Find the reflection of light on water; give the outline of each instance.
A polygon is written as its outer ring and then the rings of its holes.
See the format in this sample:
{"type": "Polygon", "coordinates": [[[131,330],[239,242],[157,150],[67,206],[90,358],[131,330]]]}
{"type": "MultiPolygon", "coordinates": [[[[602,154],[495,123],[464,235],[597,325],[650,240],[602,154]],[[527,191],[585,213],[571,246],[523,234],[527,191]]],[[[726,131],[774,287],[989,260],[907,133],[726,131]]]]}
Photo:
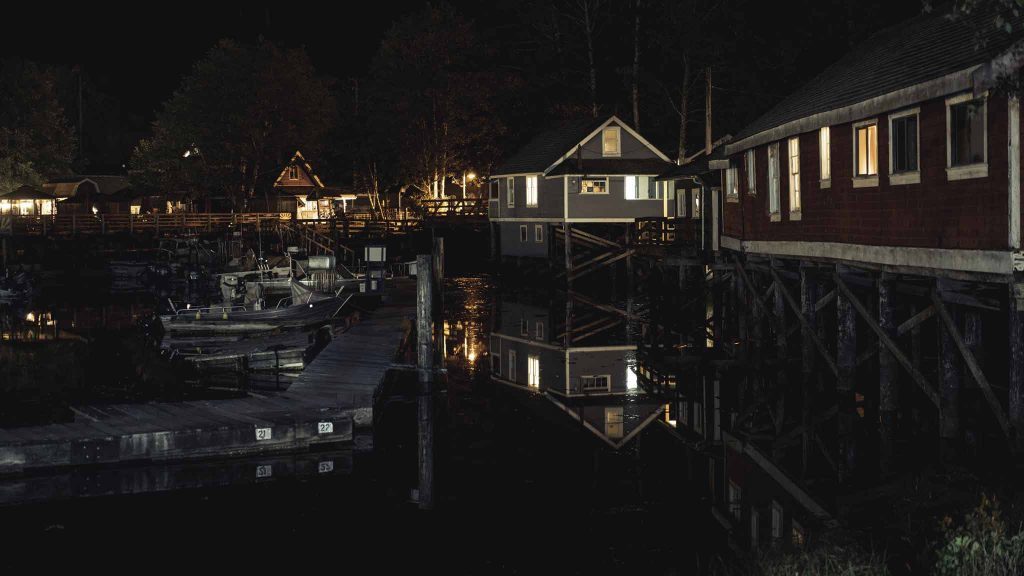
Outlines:
{"type": "Polygon", "coordinates": [[[627,391],[635,392],[638,388],[638,382],[636,370],[636,360],[627,362],[626,377],[626,387],[627,391]]]}

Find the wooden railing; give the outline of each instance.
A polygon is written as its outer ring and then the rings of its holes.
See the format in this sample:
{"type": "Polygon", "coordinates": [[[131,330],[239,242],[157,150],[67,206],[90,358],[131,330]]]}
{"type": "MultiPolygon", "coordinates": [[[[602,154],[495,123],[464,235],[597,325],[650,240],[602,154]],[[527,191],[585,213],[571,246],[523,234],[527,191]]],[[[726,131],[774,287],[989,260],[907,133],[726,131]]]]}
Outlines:
{"type": "Polygon", "coordinates": [[[657,217],[637,218],[635,221],[633,233],[633,243],[638,246],[666,246],[675,244],[677,240],[675,222],[672,218],[657,217]]]}
{"type": "Polygon", "coordinates": [[[107,233],[152,231],[156,233],[185,230],[206,231],[244,226],[273,227],[283,218],[280,213],[176,213],[174,214],[64,214],[49,216],[12,216],[12,233],[17,234],[42,235],[49,234],[103,234],[107,233]]]}
{"type": "Polygon", "coordinates": [[[420,200],[419,203],[423,210],[424,218],[455,217],[487,217],[488,198],[482,197],[480,198],[448,198],[420,200]]]}

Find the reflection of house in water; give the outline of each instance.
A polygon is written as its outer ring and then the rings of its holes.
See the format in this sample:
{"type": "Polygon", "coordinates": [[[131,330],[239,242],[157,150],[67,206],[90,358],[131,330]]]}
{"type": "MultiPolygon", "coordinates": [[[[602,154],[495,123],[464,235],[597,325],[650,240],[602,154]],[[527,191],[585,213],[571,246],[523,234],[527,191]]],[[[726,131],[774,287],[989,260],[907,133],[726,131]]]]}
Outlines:
{"type": "Polygon", "coordinates": [[[544,395],[567,414],[615,449],[623,446],[645,427],[666,413],[663,402],[644,395],[638,387],[634,368],[636,345],[626,344],[622,319],[595,310],[573,316],[570,323],[565,322],[565,308],[554,310],[524,303],[501,302],[499,315],[490,342],[491,377],[494,381],[544,395]],[[566,324],[577,338],[566,335],[566,324]]]}

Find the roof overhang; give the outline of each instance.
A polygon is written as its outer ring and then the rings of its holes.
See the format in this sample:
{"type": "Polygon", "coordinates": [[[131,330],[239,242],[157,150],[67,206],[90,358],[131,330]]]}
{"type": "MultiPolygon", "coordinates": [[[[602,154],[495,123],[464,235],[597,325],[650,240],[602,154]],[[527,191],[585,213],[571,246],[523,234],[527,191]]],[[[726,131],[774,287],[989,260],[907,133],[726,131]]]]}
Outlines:
{"type": "Polygon", "coordinates": [[[672,163],[672,161],[661,151],[615,115],[612,115],[604,122],[574,145],[561,157],[544,170],[544,174],[546,175],[557,166],[575,153],[582,145],[603,131],[606,127],[614,122],[620,127],[643,144],[653,152],[660,158],[666,162],[672,163]]]}

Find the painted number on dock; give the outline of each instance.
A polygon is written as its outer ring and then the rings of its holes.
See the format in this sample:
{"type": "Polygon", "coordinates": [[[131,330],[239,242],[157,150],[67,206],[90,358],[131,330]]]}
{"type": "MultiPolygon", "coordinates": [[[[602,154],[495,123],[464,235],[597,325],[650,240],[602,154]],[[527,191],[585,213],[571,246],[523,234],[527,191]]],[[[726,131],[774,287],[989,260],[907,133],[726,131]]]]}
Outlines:
{"type": "Polygon", "coordinates": [[[333,472],[334,468],[333,460],[327,460],[319,462],[318,467],[318,473],[328,473],[333,472]]]}
{"type": "Polygon", "coordinates": [[[272,465],[261,465],[256,467],[256,478],[268,478],[272,476],[272,465]]]}
{"type": "Polygon", "coordinates": [[[256,440],[259,441],[272,440],[272,428],[256,428],[256,440]]]}
{"type": "Polygon", "coordinates": [[[333,433],[333,422],[320,422],[318,425],[318,434],[329,434],[333,433]]]}

